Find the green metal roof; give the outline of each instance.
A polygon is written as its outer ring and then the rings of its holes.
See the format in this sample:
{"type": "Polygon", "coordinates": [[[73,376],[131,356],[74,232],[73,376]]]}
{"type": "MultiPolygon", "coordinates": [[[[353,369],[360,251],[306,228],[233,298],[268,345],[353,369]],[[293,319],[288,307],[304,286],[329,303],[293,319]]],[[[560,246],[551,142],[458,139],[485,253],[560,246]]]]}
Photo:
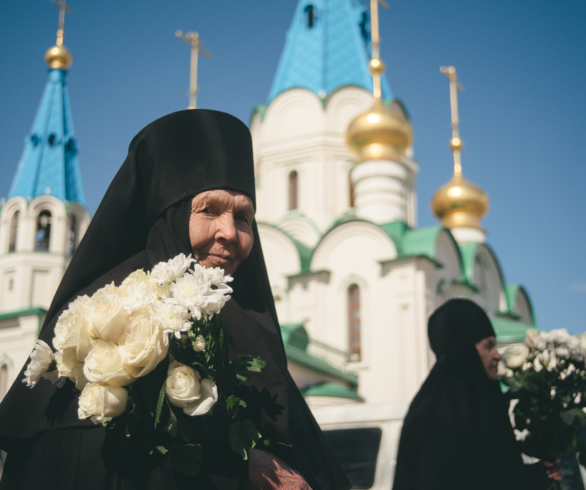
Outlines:
{"type": "Polygon", "coordinates": [[[525,338],[527,330],[536,328],[534,326],[515,321],[510,319],[499,317],[495,317],[490,319],[496,334],[497,340],[501,342],[509,343],[514,342],[523,342],[525,338]]]}
{"type": "Polygon", "coordinates": [[[361,402],[365,402],[363,398],[359,396],[356,390],[334,382],[327,382],[321,384],[308,386],[303,388],[300,390],[305,397],[311,396],[330,397],[343,398],[350,399],[361,402]]]}

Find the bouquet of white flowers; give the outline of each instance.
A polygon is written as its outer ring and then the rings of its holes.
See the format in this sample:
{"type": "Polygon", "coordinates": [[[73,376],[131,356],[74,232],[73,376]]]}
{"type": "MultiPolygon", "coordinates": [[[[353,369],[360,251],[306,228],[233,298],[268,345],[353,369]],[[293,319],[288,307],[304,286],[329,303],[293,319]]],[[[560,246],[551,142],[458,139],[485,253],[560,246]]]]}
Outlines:
{"type": "Polygon", "coordinates": [[[260,371],[265,365],[263,359],[242,355],[229,362],[229,337],[216,316],[230,298],[232,278],[218,268],[211,269],[200,266],[190,257],[181,254],[169,261],[157,264],[150,272],[138,270],[129,275],[119,287],[109,284],[95,292],[91,297],[81,296],[71,303],[58,319],[53,340],[56,353],[42,340],[38,340],[23,380],[31,389],[43,377],[61,386],[69,378],[80,392],[78,414],[80,419],[90,418],[95,424],[102,423],[110,430],[141,441],[140,445],[148,454],[161,456],[169,453],[178,469],[188,474],[197,474],[207,434],[223,435],[232,450],[246,460],[248,449],[258,442],[262,436],[250,419],[242,420],[240,409],[247,404],[235,394],[238,385],[247,380],[247,371],[260,371]],[[195,417],[206,415],[196,429],[195,417]]]}
{"type": "Polygon", "coordinates": [[[552,462],[562,453],[573,455],[580,453],[580,461],[583,466],[586,462],[586,447],[577,441],[581,428],[581,420],[586,417],[584,410],[586,406],[586,332],[573,337],[564,329],[546,331],[528,330],[524,345],[511,346],[503,352],[503,360],[499,366],[500,380],[510,388],[507,394],[512,403],[512,410],[515,432],[522,445],[522,452],[529,456],[552,462]]]}

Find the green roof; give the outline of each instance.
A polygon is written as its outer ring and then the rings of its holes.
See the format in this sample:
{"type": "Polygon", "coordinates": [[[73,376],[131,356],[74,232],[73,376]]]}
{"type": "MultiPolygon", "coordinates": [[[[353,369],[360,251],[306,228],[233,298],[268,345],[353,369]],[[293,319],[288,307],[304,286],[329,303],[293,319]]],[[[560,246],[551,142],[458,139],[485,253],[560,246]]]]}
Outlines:
{"type": "Polygon", "coordinates": [[[525,338],[527,330],[536,328],[533,326],[502,317],[495,317],[490,319],[496,334],[497,340],[501,342],[509,343],[516,342],[523,342],[525,338]]]}
{"type": "Polygon", "coordinates": [[[334,382],[328,382],[320,384],[308,386],[303,388],[300,390],[305,397],[314,396],[343,398],[350,399],[361,402],[365,402],[363,398],[359,396],[356,390],[334,382]]]}

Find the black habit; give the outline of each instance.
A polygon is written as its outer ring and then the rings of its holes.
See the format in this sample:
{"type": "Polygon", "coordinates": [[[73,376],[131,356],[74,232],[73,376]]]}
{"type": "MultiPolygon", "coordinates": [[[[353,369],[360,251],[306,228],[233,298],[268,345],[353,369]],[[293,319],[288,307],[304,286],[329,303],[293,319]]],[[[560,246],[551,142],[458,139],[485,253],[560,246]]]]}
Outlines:
{"type": "Polygon", "coordinates": [[[482,309],[470,300],[453,299],[440,306],[429,319],[428,332],[431,347],[437,357],[436,363],[411,404],[403,425],[399,445],[393,490],[400,490],[501,490],[526,488],[526,474],[508,415],[508,405],[500,389],[499,382],[488,379],[475,345],[478,341],[495,334],[490,321],[482,309]]]}
{"type": "MultiPolygon", "coordinates": [[[[160,118],[143,129],[130,144],[128,156],[107,191],[57,290],[39,337],[52,346],[55,324],[62,311],[80,294],[91,294],[112,281],[118,286],[128,274],[138,269],[150,270],[157,262],[169,260],[180,253],[191,254],[188,224],[193,196],[206,190],[225,189],[245,193],[255,204],[255,185],[251,139],[248,129],[241,121],[224,113],[206,110],[186,110],[160,118]]],[[[22,372],[0,406],[0,446],[8,455],[0,490],[25,489],[181,489],[225,489],[248,488],[247,466],[227,454],[206,460],[205,471],[197,477],[186,477],[176,472],[168,461],[145,469],[136,463],[136,471],[121,472],[119,465],[109,463],[118,448],[108,443],[105,429],[77,416],[78,394],[69,380],[61,389],[42,379],[32,390],[22,384],[22,372]]],[[[258,400],[262,409],[249,415],[259,421],[261,433],[271,440],[270,451],[301,473],[314,490],[342,490],[351,487],[289,372],[257,229],[254,222],[254,247],[234,275],[233,294],[219,316],[232,337],[231,356],[246,354],[262,357],[268,365],[259,373],[254,373],[241,395],[258,400]]]]}

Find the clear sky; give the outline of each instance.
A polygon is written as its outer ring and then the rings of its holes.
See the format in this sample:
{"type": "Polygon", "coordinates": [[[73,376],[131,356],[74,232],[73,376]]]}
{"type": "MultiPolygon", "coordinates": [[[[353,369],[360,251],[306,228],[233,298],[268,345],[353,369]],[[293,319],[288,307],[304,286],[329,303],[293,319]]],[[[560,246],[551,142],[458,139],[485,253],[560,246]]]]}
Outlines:
{"type": "MultiPolygon", "coordinates": [[[[452,176],[448,81],[439,71],[439,65],[455,65],[465,92],[459,99],[464,172],[469,180],[483,187],[491,198],[491,208],[483,223],[488,231],[488,241],[501,263],[507,284],[523,283],[530,294],[540,328],[568,328],[571,332],[586,331],[586,142],[586,1],[574,0],[389,0],[391,10],[381,10],[382,54],[392,91],[407,106],[415,132],[414,151],[421,170],[417,181],[419,227],[437,224],[428,207],[434,191],[452,176]]],[[[75,58],[68,77],[75,130],[80,146],[80,162],[89,209],[93,214],[111,179],[123,161],[131,138],[151,120],[187,106],[189,47],[173,36],[176,30],[197,31],[214,60],[200,59],[198,106],[231,112],[248,123],[254,106],[266,101],[297,0],[140,0],[86,2],[71,0],[72,15],[66,17],[65,43],[75,58]]],[[[43,53],[54,44],[59,10],[47,0],[28,0],[20,2],[2,2],[0,18],[0,196],[6,196],[22,151],[24,137],[28,134],[48,75],[43,53]]]]}

